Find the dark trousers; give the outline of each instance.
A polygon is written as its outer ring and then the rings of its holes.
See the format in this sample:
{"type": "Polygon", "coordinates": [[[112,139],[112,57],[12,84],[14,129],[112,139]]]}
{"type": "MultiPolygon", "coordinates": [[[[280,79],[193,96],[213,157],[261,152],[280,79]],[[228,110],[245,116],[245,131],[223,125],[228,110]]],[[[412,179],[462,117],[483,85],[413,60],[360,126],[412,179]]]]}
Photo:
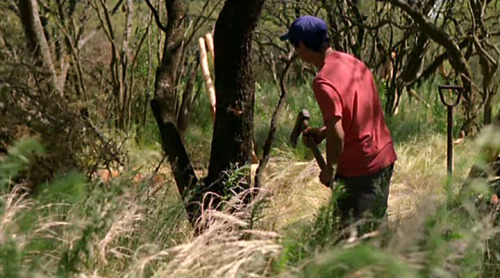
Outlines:
{"type": "Polygon", "coordinates": [[[361,219],[366,214],[368,214],[375,218],[383,218],[386,214],[390,183],[393,172],[394,164],[390,165],[373,174],[357,177],[348,177],[336,176],[335,179],[336,183],[344,186],[344,192],[337,201],[338,206],[342,223],[347,224],[353,221],[361,219]]]}

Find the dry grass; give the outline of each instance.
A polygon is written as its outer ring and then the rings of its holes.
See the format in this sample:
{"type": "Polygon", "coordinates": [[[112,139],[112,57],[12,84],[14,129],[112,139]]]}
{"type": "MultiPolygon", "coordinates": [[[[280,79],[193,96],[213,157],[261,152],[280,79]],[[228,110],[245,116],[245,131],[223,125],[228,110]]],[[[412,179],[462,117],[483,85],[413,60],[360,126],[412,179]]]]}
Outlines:
{"type": "MultiPolygon", "coordinates": [[[[428,137],[426,141],[416,141],[412,143],[397,146],[396,150],[398,155],[398,159],[395,166],[395,171],[393,176],[389,200],[389,218],[394,221],[399,221],[415,214],[416,211],[420,204],[428,205],[431,202],[444,198],[446,179],[447,181],[446,158],[446,137],[438,135],[433,135],[428,137]]],[[[476,156],[477,152],[473,142],[467,141],[463,144],[454,146],[454,161],[453,190],[456,192],[463,182],[470,168],[474,162],[473,158],[476,156]]]]}
{"type": "MultiPolygon", "coordinates": [[[[266,171],[263,186],[254,202],[248,206],[242,205],[242,194],[227,201],[224,211],[205,208],[199,223],[204,229],[198,235],[186,222],[182,211],[171,209],[180,203],[172,179],[167,176],[167,186],[152,195],[148,183],[132,187],[126,177],[112,182],[111,187],[119,190],[104,197],[95,195],[74,204],[44,204],[34,200],[29,201],[16,189],[2,197],[4,209],[0,225],[0,241],[5,242],[15,236],[16,215],[38,211],[46,216],[38,217],[33,229],[17,241],[17,246],[22,249],[32,241],[42,238],[53,241],[54,248],[27,255],[25,260],[32,260],[30,256],[42,257],[44,268],[41,273],[48,276],[55,275],[64,254],[74,252],[84,263],[77,261],[73,267],[80,277],[266,277],[277,274],[272,264],[281,258],[283,250],[283,236],[315,221],[321,207],[328,203],[331,192],[318,181],[319,169],[315,161],[299,162],[288,152],[278,153],[279,158],[272,159],[266,171]],[[264,209],[256,215],[262,219],[251,219],[251,211],[259,207],[264,209]],[[94,229],[86,239],[84,231],[90,227],[94,229]]],[[[403,255],[401,260],[419,268],[430,254],[413,248],[423,240],[426,215],[434,214],[436,201],[443,199],[446,174],[445,163],[445,138],[441,136],[432,136],[425,141],[397,146],[398,157],[389,198],[389,218],[396,228],[386,251],[403,255]]],[[[476,150],[468,143],[456,147],[456,184],[460,184],[472,162],[469,158],[476,150]]],[[[474,247],[474,241],[485,237],[479,233],[463,240],[450,248],[460,254],[474,247]]],[[[354,248],[364,241],[356,239],[350,243],[336,246],[345,249],[354,248]]],[[[488,222],[479,221],[476,225],[478,231],[488,230],[488,222]]],[[[450,258],[450,265],[455,266],[458,259],[447,253],[450,258]]],[[[286,269],[285,275],[298,276],[286,269]]],[[[316,260],[315,255],[307,260],[316,260]]],[[[375,241],[379,234],[374,234],[375,241]]]]}
{"type": "Polygon", "coordinates": [[[327,203],[331,195],[331,191],[320,183],[318,178],[319,172],[319,168],[314,160],[307,162],[298,162],[288,159],[273,159],[269,165],[268,174],[265,179],[263,188],[270,192],[270,200],[268,206],[263,213],[265,217],[262,221],[262,225],[267,229],[278,231],[282,231],[287,228],[304,221],[309,222],[314,219],[314,215],[320,207],[327,203]]]}
{"type": "MultiPolygon", "coordinates": [[[[438,135],[431,135],[426,140],[417,141],[407,144],[395,146],[398,156],[392,180],[389,201],[388,215],[391,222],[398,222],[415,214],[417,209],[422,202],[435,201],[443,198],[446,179],[446,138],[438,135]]],[[[320,171],[315,161],[299,162],[283,154],[280,159],[272,159],[268,167],[263,187],[271,193],[270,205],[265,212],[264,227],[271,230],[280,231],[303,221],[310,222],[321,206],[326,204],[330,197],[331,191],[320,183],[318,177],[320,171]]],[[[470,158],[475,156],[476,149],[471,141],[464,144],[455,146],[455,160],[454,185],[459,186],[463,181],[473,162],[470,158]]]]}
{"type": "Polygon", "coordinates": [[[110,248],[112,242],[122,237],[133,236],[137,229],[137,225],[144,219],[144,215],[141,212],[140,206],[132,202],[129,204],[124,206],[123,210],[117,214],[112,216],[112,222],[111,226],[103,238],[99,241],[98,245],[100,257],[100,259],[104,265],[108,264],[107,256],[109,252],[110,253],[119,258],[122,257],[126,257],[127,255],[120,252],[120,248],[110,248]]]}
{"type": "Polygon", "coordinates": [[[187,242],[161,252],[157,255],[167,255],[171,257],[165,265],[161,267],[155,276],[160,277],[263,277],[270,271],[270,262],[280,254],[281,247],[278,243],[278,234],[271,232],[248,229],[248,223],[231,214],[210,210],[205,212],[205,217],[209,219],[209,223],[202,223],[209,226],[201,235],[192,238],[187,242]]]}
{"type": "Polygon", "coordinates": [[[124,276],[131,277],[153,276],[158,277],[265,277],[270,273],[271,262],[277,258],[280,253],[279,235],[273,232],[255,229],[250,226],[249,214],[254,206],[258,206],[260,201],[258,197],[252,204],[247,206],[242,203],[243,197],[251,191],[248,190],[228,201],[222,211],[211,208],[205,208],[195,230],[190,230],[182,242],[178,242],[169,248],[164,248],[160,245],[150,244],[139,246],[129,268],[125,272],[124,276]],[[201,229],[201,233],[195,233],[197,229],[201,229]]]}
{"type": "Polygon", "coordinates": [[[2,197],[3,204],[3,209],[0,222],[0,245],[4,244],[9,237],[15,237],[16,230],[12,231],[12,225],[18,215],[25,210],[29,209],[32,206],[33,202],[25,197],[29,194],[21,192],[25,189],[19,186],[15,186],[10,193],[6,194],[2,197]]]}

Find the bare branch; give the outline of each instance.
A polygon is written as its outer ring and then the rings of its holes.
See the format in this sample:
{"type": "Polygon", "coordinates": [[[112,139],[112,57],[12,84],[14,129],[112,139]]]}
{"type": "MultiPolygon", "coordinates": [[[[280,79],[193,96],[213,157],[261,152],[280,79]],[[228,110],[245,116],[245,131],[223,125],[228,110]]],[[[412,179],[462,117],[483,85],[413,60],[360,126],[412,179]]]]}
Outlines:
{"type": "Polygon", "coordinates": [[[159,16],[158,11],[151,3],[149,0],[145,0],[146,3],[150,9],[153,14],[156,23],[159,29],[166,33],[167,33],[167,28],[162,24],[159,16]]]}
{"type": "Polygon", "coordinates": [[[203,17],[203,12],[206,8],[209,2],[209,0],[207,0],[202,10],[199,15],[196,19],[193,25],[193,29],[190,35],[186,41],[185,43],[186,45],[190,43],[194,36],[201,27],[211,16],[215,11],[218,6],[222,3],[222,0],[220,0],[216,3],[212,9],[207,15],[208,16],[203,17]]]}
{"type": "Polygon", "coordinates": [[[400,0],[376,0],[382,2],[388,2],[404,11],[420,26],[421,30],[433,40],[444,47],[454,59],[450,60],[453,66],[457,71],[465,74],[469,77],[471,75],[470,70],[463,56],[457,43],[453,41],[449,34],[444,31],[440,29],[432,23],[427,20],[422,13],[421,13],[412,6],[405,2],[400,0]]]}
{"type": "Polygon", "coordinates": [[[114,15],[118,10],[122,4],[123,4],[124,0],[119,0],[116,4],[111,11],[111,15],[114,15]]]}
{"type": "Polygon", "coordinates": [[[269,130],[268,136],[266,140],[265,144],[263,148],[263,155],[255,174],[255,187],[260,187],[261,180],[263,172],[269,160],[269,156],[272,144],[277,127],[277,122],[280,115],[286,99],[287,95],[286,85],[289,69],[290,71],[291,66],[297,57],[297,55],[290,54],[286,59],[285,69],[283,71],[280,80],[280,86],[281,92],[279,100],[272,117],[269,130]]]}

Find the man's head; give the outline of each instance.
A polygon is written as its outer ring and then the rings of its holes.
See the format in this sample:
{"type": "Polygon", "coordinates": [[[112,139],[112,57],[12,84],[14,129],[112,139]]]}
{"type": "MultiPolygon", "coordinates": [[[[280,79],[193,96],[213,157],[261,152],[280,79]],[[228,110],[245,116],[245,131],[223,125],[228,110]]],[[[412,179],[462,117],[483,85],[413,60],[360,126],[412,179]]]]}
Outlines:
{"type": "Polygon", "coordinates": [[[301,16],[292,23],[287,33],[279,37],[282,41],[289,40],[291,44],[295,47],[297,52],[302,59],[307,61],[308,52],[313,52],[320,53],[324,51],[328,45],[328,29],[326,23],[322,20],[313,16],[301,16]]]}

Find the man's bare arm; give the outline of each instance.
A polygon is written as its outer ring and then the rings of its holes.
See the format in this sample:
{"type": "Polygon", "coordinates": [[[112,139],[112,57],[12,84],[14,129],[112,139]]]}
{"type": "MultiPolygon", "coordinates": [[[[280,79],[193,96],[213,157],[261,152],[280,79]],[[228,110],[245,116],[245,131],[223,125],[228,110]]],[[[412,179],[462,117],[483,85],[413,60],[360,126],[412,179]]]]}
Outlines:
{"type": "Polygon", "coordinates": [[[328,186],[332,186],[332,182],[334,178],[333,165],[338,163],[343,150],[344,140],[344,132],[341,119],[334,119],[324,124],[325,128],[324,132],[326,139],[326,152],[327,160],[326,165],[321,171],[320,176],[320,180],[324,185],[328,186]]]}
{"type": "Polygon", "coordinates": [[[343,150],[344,142],[344,131],[342,125],[342,119],[333,119],[325,124],[326,130],[325,129],[326,139],[326,148],[327,166],[332,167],[333,165],[338,163],[343,150]]]}

